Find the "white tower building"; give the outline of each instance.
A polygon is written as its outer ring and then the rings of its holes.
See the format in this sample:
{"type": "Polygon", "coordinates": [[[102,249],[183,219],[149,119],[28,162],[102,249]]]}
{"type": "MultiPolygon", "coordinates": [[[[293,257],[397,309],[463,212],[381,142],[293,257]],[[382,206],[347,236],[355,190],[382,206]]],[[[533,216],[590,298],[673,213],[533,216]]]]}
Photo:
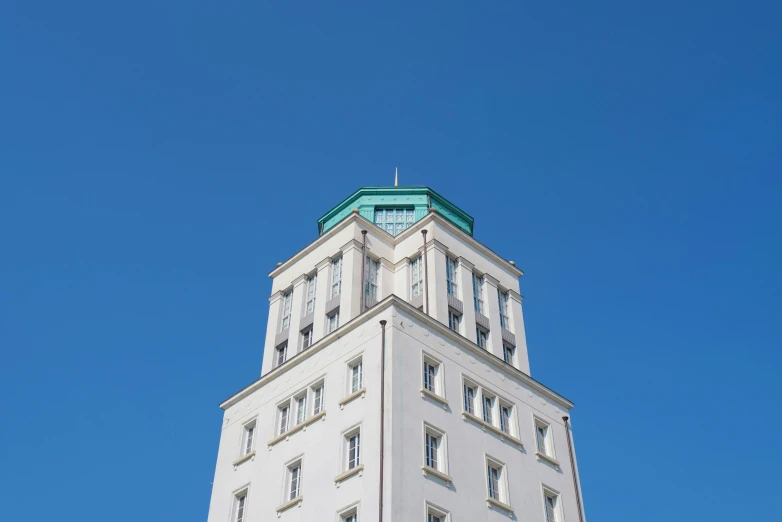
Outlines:
{"type": "Polygon", "coordinates": [[[433,522],[496,521],[585,522],[585,518],[568,418],[572,402],[530,377],[519,284],[521,270],[473,238],[473,218],[428,187],[366,187],[358,190],[319,219],[319,237],[269,273],[273,281],[261,377],[220,404],[224,415],[208,522],[256,522],[280,519],[289,522],[433,522]]]}

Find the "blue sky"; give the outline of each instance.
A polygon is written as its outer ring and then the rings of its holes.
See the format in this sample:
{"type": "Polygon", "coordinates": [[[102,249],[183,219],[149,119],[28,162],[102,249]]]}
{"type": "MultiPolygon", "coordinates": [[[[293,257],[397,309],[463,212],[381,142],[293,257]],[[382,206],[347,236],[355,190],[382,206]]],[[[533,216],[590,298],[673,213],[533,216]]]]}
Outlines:
{"type": "Polygon", "coordinates": [[[398,165],[402,184],[430,186],[475,216],[475,237],[526,270],[521,281],[533,377],[575,401],[574,426],[587,513],[592,521],[772,520],[778,511],[772,499],[782,485],[778,418],[780,354],[782,107],[780,4],[775,2],[486,2],[140,2],[5,2],[0,7],[0,215],[3,249],[0,258],[0,407],[0,520],[206,520],[220,428],[220,401],[259,376],[270,285],[268,271],[316,237],[316,218],[361,185],[389,185],[398,165]]]}

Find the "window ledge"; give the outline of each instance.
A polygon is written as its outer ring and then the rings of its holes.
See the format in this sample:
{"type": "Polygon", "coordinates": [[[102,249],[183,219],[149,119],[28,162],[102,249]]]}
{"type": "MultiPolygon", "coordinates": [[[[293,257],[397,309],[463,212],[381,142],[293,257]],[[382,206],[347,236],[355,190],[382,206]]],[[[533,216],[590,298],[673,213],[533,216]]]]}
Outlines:
{"type": "Polygon", "coordinates": [[[303,500],[303,496],[299,496],[277,507],[276,511],[278,515],[282,512],[295,506],[300,506],[303,500]]]}
{"type": "Polygon", "coordinates": [[[339,403],[341,409],[343,409],[346,404],[350,402],[359,397],[364,397],[366,392],[366,386],[360,389],[343,398],[339,403]]]}
{"type": "Polygon", "coordinates": [[[462,413],[463,418],[466,420],[468,419],[478,424],[486,430],[488,430],[494,433],[511,442],[523,447],[523,442],[519,439],[505,432],[486,422],[482,419],[468,412],[464,411],[462,413]]]}
{"type": "Polygon", "coordinates": [[[538,458],[547,462],[555,466],[560,466],[560,464],[558,460],[541,452],[538,451],[535,453],[538,458]]]}
{"type": "Polygon", "coordinates": [[[511,514],[513,513],[513,508],[509,505],[497,500],[490,497],[486,497],[487,506],[489,507],[493,506],[504,510],[511,514]]]}
{"type": "Polygon", "coordinates": [[[305,430],[307,426],[322,418],[325,418],[326,413],[325,409],[317,414],[307,419],[303,422],[295,426],[284,433],[268,441],[267,444],[270,450],[276,444],[281,441],[287,439],[291,435],[301,430],[305,430]]]}
{"type": "Polygon", "coordinates": [[[251,459],[254,460],[256,453],[255,449],[252,451],[242,456],[237,459],[233,462],[234,469],[244,462],[251,459]]]}
{"type": "Polygon", "coordinates": [[[353,476],[354,475],[359,474],[359,476],[363,475],[364,467],[363,464],[353,468],[334,477],[334,481],[338,487],[341,482],[353,476]]]}
{"type": "Polygon", "coordinates": [[[432,475],[446,482],[449,484],[453,482],[452,477],[446,474],[428,466],[424,465],[421,468],[425,477],[428,474],[432,475]]]}
{"type": "Polygon", "coordinates": [[[425,388],[421,388],[420,391],[422,395],[422,398],[427,397],[443,405],[444,408],[448,406],[447,400],[439,395],[430,391],[425,388]]]}

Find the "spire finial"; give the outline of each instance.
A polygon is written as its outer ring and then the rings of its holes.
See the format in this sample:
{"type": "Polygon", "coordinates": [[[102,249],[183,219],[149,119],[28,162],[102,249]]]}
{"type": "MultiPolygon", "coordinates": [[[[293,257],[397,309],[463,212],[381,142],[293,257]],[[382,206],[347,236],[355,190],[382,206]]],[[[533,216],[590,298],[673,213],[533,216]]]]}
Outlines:
{"type": "Polygon", "coordinates": [[[395,168],[395,179],[394,186],[398,186],[398,168],[399,167],[395,168]]]}

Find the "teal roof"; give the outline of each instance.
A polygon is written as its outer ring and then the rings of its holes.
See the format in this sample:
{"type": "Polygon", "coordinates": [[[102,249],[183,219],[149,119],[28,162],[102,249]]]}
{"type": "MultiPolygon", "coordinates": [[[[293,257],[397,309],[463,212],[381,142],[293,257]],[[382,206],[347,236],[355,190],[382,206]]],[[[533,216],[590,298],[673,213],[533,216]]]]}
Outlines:
{"type": "Polygon", "coordinates": [[[435,208],[438,214],[465,232],[472,236],[473,232],[474,219],[468,214],[433,190],[424,186],[396,187],[362,187],[326,213],[318,221],[319,234],[322,234],[350,215],[353,209],[357,208],[360,214],[368,220],[373,223],[375,208],[399,208],[414,209],[415,222],[426,216],[430,208],[435,208]]]}

